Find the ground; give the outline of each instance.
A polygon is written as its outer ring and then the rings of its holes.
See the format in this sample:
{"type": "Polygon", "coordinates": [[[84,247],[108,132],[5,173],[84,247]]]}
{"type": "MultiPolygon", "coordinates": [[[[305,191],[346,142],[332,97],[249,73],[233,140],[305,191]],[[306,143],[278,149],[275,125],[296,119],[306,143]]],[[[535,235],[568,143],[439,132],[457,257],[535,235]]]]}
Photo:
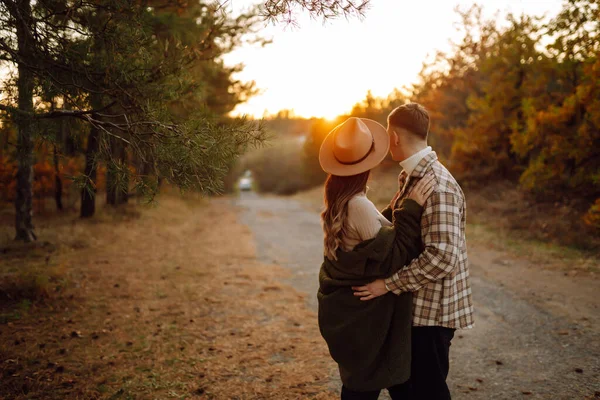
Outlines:
{"type": "MultiPolygon", "coordinates": [[[[0,271],[5,282],[12,277],[48,292],[43,302],[17,301],[18,290],[3,285],[0,327],[0,399],[93,398],[336,399],[339,385],[336,370],[316,327],[316,276],[321,259],[321,233],[317,211],[309,203],[295,199],[243,193],[240,197],[203,200],[162,195],[156,208],[135,207],[124,213],[103,212],[95,220],[82,222],[73,215],[38,222],[39,245],[19,248],[2,237],[0,271]],[[49,272],[47,282],[31,282],[23,267],[49,272]]],[[[564,399],[600,397],[600,340],[598,280],[594,273],[557,262],[551,263],[519,256],[491,242],[489,231],[477,226],[470,228],[469,250],[476,314],[475,329],[457,332],[451,350],[450,384],[455,399],[508,399],[515,398],[564,399]]]]}
{"type": "Polygon", "coordinates": [[[10,244],[3,246],[0,267],[5,281],[12,271],[38,263],[52,270],[61,265],[70,283],[50,281],[51,292],[45,304],[7,303],[13,292],[3,285],[0,331],[0,399],[155,399],[178,398],[231,399],[260,399],[335,398],[328,390],[331,364],[315,323],[314,314],[305,307],[306,295],[281,282],[289,273],[281,267],[256,261],[253,239],[248,228],[238,222],[236,209],[228,199],[206,202],[162,196],[158,208],[142,209],[141,215],[104,214],[91,221],[79,221],[75,215],[64,218],[60,227],[55,219],[38,224],[39,242],[52,241],[57,244],[24,248],[10,244]]]}

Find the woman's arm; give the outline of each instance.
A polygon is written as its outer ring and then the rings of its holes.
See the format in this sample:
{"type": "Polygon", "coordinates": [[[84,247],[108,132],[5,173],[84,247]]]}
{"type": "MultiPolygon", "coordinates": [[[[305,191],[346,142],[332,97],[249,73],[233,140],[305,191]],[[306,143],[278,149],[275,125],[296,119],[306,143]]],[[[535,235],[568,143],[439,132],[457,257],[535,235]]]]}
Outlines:
{"type": "Polygon", "coordinates": [[[388,221],[392,222],[393,216],[393,211],[390,205],[387,205],[381,212],[381,213],[388,221]]]}
{"type": "Polygon", "coordinates": [[[393,261],[394,270],[392,274],[397,272],[420,254],[422,250],[421,232],[420,223],[423,207],[415,201],[411,199],[404,199],[399,206],[393,212],[393,224],[396,232],[395,239],[395,243],[394,262],[393,261]]]}
{"type": "MultiPolygon", "coordinates": [[[[427,175],[416,183],[408,195],[394,211],[392,220],[396,232],[393,268],[394,270],[390,275],[396,273],[421,253],[423,249],[421,237],[421,228],[420,224],[423,211],[422,206],[433,191],[435,186],[435,181],[433,175],[427,175]]],[[[392,206],[400,194],[398,192],[392,202],[392,206]]]]}
{"type": "Polygon", "coordinates": [[[398,198],[401,192],[397,192],[394,196],[390,202],[381,212],[381,213],[388,221],[392,222],[393,220],[393,213],[394,207],[398,198]]]}

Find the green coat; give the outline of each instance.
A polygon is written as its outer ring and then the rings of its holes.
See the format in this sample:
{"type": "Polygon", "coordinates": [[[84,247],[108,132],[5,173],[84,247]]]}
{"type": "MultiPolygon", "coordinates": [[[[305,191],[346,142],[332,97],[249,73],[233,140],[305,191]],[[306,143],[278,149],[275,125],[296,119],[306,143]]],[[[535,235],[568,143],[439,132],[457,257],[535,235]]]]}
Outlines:
{"type": "Polygon", "coordinates": [[[318,293],[318,316],[320,331],[328,346],[331,356],[338,364],[343,385],[355,391],[367,391],[381,389],[405,382],[410,376],[410,359],[412,308],[412,296],[409,292],[398,296],[391,293],[363,302],[353,294],[352,286],[363,285],[392,275],[422,252],[420,224],[422,209],[416,202],[407,199],[393,213],[393,227],[383,227],[375,238],[361,243],[349,252],[338,250],[336,262],[325,258],[319,274],[320,287],[318,293]]]}

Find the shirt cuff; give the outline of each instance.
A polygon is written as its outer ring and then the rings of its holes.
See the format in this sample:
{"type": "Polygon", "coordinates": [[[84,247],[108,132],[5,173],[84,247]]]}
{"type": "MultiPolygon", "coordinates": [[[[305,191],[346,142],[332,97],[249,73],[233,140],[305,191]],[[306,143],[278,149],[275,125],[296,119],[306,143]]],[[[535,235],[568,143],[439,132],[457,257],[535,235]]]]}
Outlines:
{"type": "Polygon", "coordinates": [[[385,288],[389,291],[387,292],[392,292],[392,291],[388,285],[388,280],[389,278],[385,279],[384,282],[385,288]]]}

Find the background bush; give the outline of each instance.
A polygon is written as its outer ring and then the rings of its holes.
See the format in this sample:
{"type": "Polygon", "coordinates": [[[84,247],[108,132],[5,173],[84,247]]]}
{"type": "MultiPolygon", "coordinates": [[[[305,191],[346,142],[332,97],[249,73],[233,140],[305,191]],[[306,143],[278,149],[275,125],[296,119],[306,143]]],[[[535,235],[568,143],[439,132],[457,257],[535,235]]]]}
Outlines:
{"type": "Polygon", "coordinates": [[[262,192],[286,195],[293,194],[297,192],[308,188],[312,186],[307,177],[303,172],[303,139],[296,137],[285,137],[274,141],[266,147],[260,149],[247,154],[241,161],[239,171],[250,170],[254,179],[255,187],[258,191],[262,192]]]}

